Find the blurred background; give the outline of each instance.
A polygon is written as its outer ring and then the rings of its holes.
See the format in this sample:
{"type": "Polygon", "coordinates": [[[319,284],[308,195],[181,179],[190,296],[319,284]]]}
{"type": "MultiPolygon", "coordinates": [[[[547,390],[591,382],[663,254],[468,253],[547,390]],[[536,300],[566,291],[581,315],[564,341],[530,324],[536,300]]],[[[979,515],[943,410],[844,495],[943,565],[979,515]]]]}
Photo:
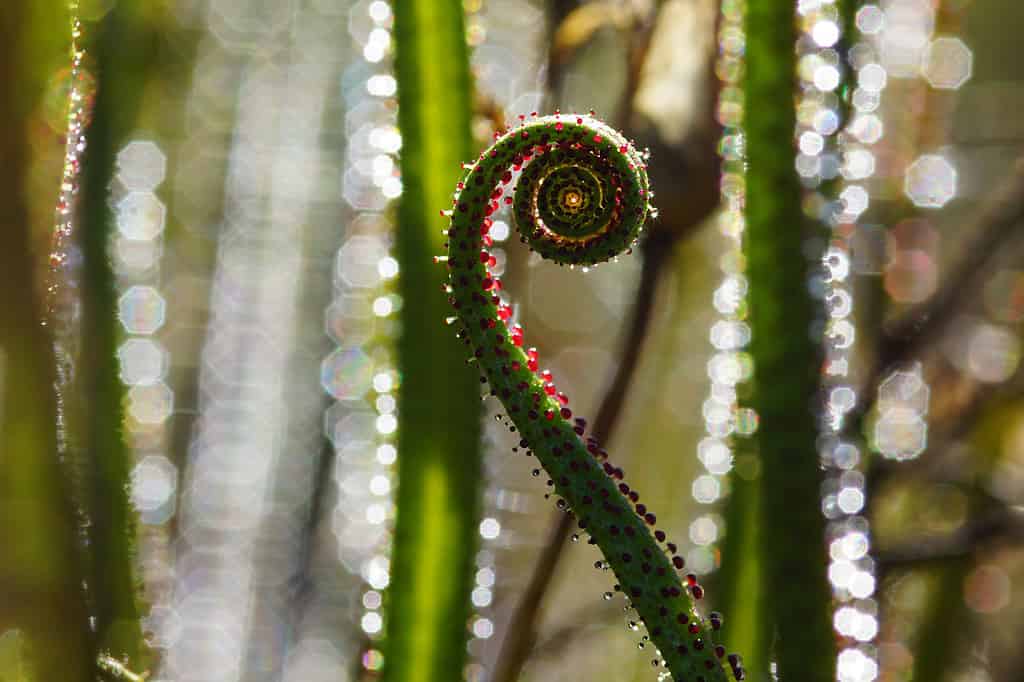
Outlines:
{"type": "MultiPolygon", "coordinates": [[[[54,345],[55,431],[72,528],[94,545],[77,497],[105,499],[90,451],[124,447],[129,500],[138,517],[131,557],[145,606],[139,615],[149,650],[144,667],[157,682],[377,680],[383,664],[396,486],[399,373],[394,348],[406,304],[394,286],[404,267],[394,255],[395,201],[402,195],[391,4],[386,0],[166,0],[148,3],[80,0],[82,64],[67,56],[71,19],[57,3],[24,9],[22,37],[0,59],[34,75],[39,97],[27,111],[22,164],[4,172],[30,227],[27,242],[0,246],[12,259],[31,260],[54,345]],[[109,183],[77,169],[77,145],[110,156],[109,183]],[[113,218],[108,230],[89,222],[106,210],[113,218]],[[123,445],[103,445],[104,427],[123,445]]],[[[1022,143],[1024,6],[1012,0],[885,0],[841,6],[830,0],[798,0],[798,127],[793,161],[806,190],[807,254],[829,249],[806,291],[824,307],[818,331],[824,350],[818,446],[827,475],[821,494],[838,655],[837,680],[1021,681],[1024,621],[1024,378],[1020,369],[1024,292],[1022,143]]],[[[507,123],[535,111],[594,111],[651,151],[651,176],[659,213],[645,248],[583,275],[543,263],[518,242],[509,214],[496,216],[493,254],[528,335],[580,415],[588,415],[715,601],[733,476],[756,480],[758,462],[733,444],[758,430],[758,416],[743,404],[750,367],[742,252],[742,6],[734,0],[552,0],[464,0],[466,37],[472,55],[474,136],[479,150],[507,123]]],[[[468,664],[450,680],[652,680],[651,655],[594,563],[601,555],[573,536],[501,422],[495,402],[483,403],[483,475],[467,629],[468,664]],[[523,639],[528,653],[508,673],[509,633],[523,639]]],[[[0,677],[17,652],[20,630],[0,620],[0,677]]],[[[6,354],[0,373],[9,410],[18,355],[6,354]]],[[[0,469],[14,460],[10,441],[0,445],[0,469]]]]}

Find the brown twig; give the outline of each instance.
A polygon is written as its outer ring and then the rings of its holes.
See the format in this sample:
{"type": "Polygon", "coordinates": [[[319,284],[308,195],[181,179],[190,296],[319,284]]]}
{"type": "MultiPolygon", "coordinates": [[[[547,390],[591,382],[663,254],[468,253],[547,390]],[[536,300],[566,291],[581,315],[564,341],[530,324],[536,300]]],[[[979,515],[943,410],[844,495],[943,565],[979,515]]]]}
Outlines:
{"type": "Polygon", "coordinates": [[[652,12],[645,14],[634,14],[631,29],[631,34],[629,44],[626,84],[624,88],[617,115],[621,127],[629,127],[633,115],[635,99],[643,80],[643,72],[650,49],[655,28],[665,2],[658,0],[652,12]]]}
{"type": "Polygon", "coordinates": [[[474,114],[485,119],[489,122],[492,132],[496,133],[505,129],[509,124],[509,120],[504,107],[495,97],[493,93],[483,90],[478,81],[474,99],[474,114]]]}
{"type": "Polygon", "coordinates": [[[954,532],[922,538],[890,549],[881,548],[876,555],[877,576],[880,582],[888,573],[916,568],[952,559],[965,557],[976,553],[982,545],[990,543],[1002,545],[1024,543],[1024,513],[1004,506],[986,515],[970,521],[954,532]]]}
{"type": "MultiPolygon", "coordinates": [[[[579,0],[553,0],[548,5],[548,44],[553,46],[555,35],[566,19],[580,4],[579,0]]],[[[565,58],[557,51],[549,49],[546,73],[547,89],[549,93],[558,93],[564,80],[565,74],[565,58]]]]}
{"type": "Polygon", "coordinates": [[[544,634],[538,641],[532,653],[535,658],[555,657],[560,655],[578,639],[585,634],[606,629],[623,620],[623,611],[621,606],[614,606],[611,602],[602,601],[589,603],[579,608],[544,634]]]}

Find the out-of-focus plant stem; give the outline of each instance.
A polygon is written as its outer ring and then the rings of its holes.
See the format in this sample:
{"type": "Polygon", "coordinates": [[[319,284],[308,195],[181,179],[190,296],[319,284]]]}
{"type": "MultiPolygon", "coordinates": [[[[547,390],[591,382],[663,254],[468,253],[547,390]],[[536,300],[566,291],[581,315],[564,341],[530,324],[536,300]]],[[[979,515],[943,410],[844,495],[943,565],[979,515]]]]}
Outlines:
{"type": "Polygon", "coordinates": [[[86,682],[95,679],[95,654],[82,587],[83,574],[76,538],[77,522],[57,455],[54,345],[42,325],[43,313],[35,265],[26,193],[26,172],[30,163],[31,119],[50,75],[51,58],[65,54],[51,39],[67,25],[64,5],[57,2],[0,3],[0,118],[5,124],[0,132],[0,185],[5,193],[0,205],[0,291],[5,293],[0,310],[0,559],[0,634],[18,659],[8,663],[33,682],[86,682]],[[39,55],[43,47],[57,49],[55,54],[39,55]]]}
{"type": "Polygon", "coordinates": [[[397,517],[393,542],[383,676],[389,682],[427,682],[460,678],[466,655],[467,618],[477,536],[481,476],[479,383],[451,329],[442,322],[451,310],[441,287],[445,272],[431,257],[443,253],[445,223],[438,211],[451,208],[451,193],[461,175],[460,164],[473,158],[470,118],[471,88],[462,3],[452,0],[396,0],[394,30],[402,153],[403,194],[399,203],[396,254],[400,264],[399,287],[403,300],[398,358],[402,381],[399,398],[397,517]]]}
{"type": "MultiPolygon", "coordinates": [[[[742,475],[734,469],[730,476],[730,493],[724,513],[727,532],[721,546],[722,558],[721,568],[712,578],[716,608],[729,615],[723,626],[724,640],[730,650],[741,652],[749,679],[768,679],[769,669],[768,641],[760,632],[767,622],[763,609],[763,563],[759,550],[761,542],[760,502],[760,480],[756,473],[745,470],[742,475]]],[[[748,444],[736,444],[737,459],[753,456],[742,451],[748,444]]]]}
{"type": "Polygon", "coordinates": [[[746,251],[750,289],[749,298],[755,380],[752,404],[761,418],[756,440],[761,461],[761,501],[762,623],[758,635],[764,639],[758,651],[770,647],[780,679],[792,682],[827,680],[834,676],[835,656],[830,614],[830,593],[825,573],[824,520],[820,510],[821,469],[815,445],[816,423],[812,411],[818,388],[820,353],[809,333],[815,310],[805,288],[810,268],[804,254],[805,222],[801,209],[801,189],[794,166],[795,92],[796,57],[794,4],[788,0],[748,0],[745,23],[747,38],[744,122],[748,166],[746,190],[746,251]]]}
{"type": "Polygon", "coordinates": [[[116,352],[121,339],[115,278],[107,249],[116,222],[109,201],[109,188],[115,173],[115,156],[135,131],[149,73],[161,41],[141,0],[122,0],[92,30],[89,49],[96,65],[98,88],[83,173],[82,222],[78,237],[83,257],[82,290],[82,336],[79,377],[79,394],[84,396],[82,414],[82,446],[87,465],[85,501],[90,522],[89,533],[91,567],[90,595],[94,611],[98,646],[136,670],[146,668],[146,647],[141,630],[140,586],[134,571],[136,515],[128,496],[133,462],[123,431],[125,391],[120,378],[116,352]]]}

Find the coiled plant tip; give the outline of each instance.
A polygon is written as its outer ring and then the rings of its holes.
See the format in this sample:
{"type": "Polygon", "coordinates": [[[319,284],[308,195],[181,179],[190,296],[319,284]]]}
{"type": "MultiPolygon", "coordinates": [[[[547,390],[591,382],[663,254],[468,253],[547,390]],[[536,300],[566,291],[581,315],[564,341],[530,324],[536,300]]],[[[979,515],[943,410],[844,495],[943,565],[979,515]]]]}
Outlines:
{"type": "Polygon", "coordinates": [[[657,667],[665,666],[677,682],[709,682],[726,680],[725,663],[739,681],[745,676],[738,655],[727,653],[716,637],[723,619],[716,612],[702,618],[695,605],[704,593],[694,574],[683,574],[685,562],[662,530],[656,528],[656,517],[625,482],[622,469],[614,465],[601,445],[586,435],[586,421],[572,414],[566,394],[559,392],[549,371],[541,369],[536,348],[524,347],[523,328],[512,320],[512,308],[502,297],[501,281],[491,271],[497,262],[489,252],[491,217],[503,204],[510,205],[521,240],[534,251],[562,265],[594,266],[633,248],[653,210],[646,168],[646,153],[592,115],[556,114],[521,118],[519,124],[495,135],[495,140],[466,171],[455,192],[451,211],[441,212],[449,218],[446,264],[449,274],[445,288],[456,315],[448,319],[470,351],[470,361],[478,364],[492,395],[500,399],[508,415],[507,427],[521,438],[513,451],[536,457],[546,472],[558,508],[576,515],[578,524],[605,556],[595,567],[613,570],[621,590],[645,627],[660,657],[651,662],[657,667]]]}

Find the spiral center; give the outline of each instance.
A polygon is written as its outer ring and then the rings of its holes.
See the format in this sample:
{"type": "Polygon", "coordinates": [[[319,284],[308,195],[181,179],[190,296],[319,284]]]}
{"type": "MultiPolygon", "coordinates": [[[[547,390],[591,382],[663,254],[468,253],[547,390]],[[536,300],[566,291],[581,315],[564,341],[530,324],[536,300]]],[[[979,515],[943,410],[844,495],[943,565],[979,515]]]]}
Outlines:
{"type": "Polygon", "coordinates": [[[571,212],[577,212],[583,202],[583,197],[579,191],[575,188],[564,190],[561,198],[562,204],[565,209],[571,212]]]}
{"type": "MultiPolygon", "coordinates": [[[[597,122],[582,116],[560,118],[556,115],[538,124],[531,124],[509,131],[486,156],[495,159],[500,165],[510,161],[511,169],[492,171],[492,182],[506,184],[513,178],[512,170],[522,170],[514,188],[513,217],[524,243],[543,256],[561,264],[596,264],[610,259],[633,245],[643,227],[649,206],[647,199],[648,185],[643,159],[631,144],[618,133],[597,122]]],[[[491,199],[489,212],[498,210],[498,202],[491,199]]],[[[503,194],[500,185],[495,197],[503,194]]]]}
{"type": "Polygon", "coordinates": [[[606,221],[605,216],[606,192],[602,182],[591,169],[581,165],[567,164],[554,167],[540,179],[537,201],[538,214],[545,226],[554,233],[570,238],[583,238],[597,231],[606,221]]]}

